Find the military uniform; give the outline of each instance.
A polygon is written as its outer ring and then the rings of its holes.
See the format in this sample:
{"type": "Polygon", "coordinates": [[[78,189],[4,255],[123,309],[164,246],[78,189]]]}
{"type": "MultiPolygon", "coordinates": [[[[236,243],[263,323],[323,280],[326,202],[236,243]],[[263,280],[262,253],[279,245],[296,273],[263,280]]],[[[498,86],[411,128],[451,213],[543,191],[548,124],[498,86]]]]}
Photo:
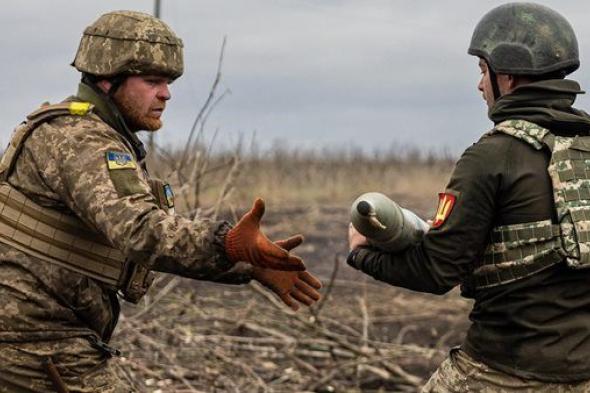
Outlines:
{"type": "MultiPolygon", "coordinates": [[[[350,254],[349,263],[380,280],[414,290],[441,294],[458,285],[462,285],[463,295],[475,299],[470,317],[472,324],[460,349],[474,362],[480,361],[490,369],[511,376],[549,382],[579,381],[590,379],[590,366],[586,360],[590,349],[590,287],[586,284],[590,278],[590,271],[569,269],[561,257],[546,266],[540,263],[537,270],[518,272],[510,271],[513,276],[502,281],[481,283],[480,269],[493,241],[493,229],[533,222],[557,222],[551,181],[547,173],[550,155],[544,150],[537,150],[528,143],[509,135],[497,132],[488,134],[466,151],[458,162],[442,199],[446,196],[452,197],[454,202],[443,222],[429,231],[421,243],[398,254],[391,254],[368,248],[360,248],[350,254]]],[[[525,85],[499,100],[490,115],[497,124],[513,118],[529,120],[548,128],[556,135],[590,134],[590,116],[571,107],[576,94],[580,93],[577,83],[565,79],[525,85]]],[[[452,366],[447,365],[439,370],[437,378],[452,366]]],[[[434,388],[432,382],[428,391],[445,392],[434,388]]],[[[452,365],[456,356],[446,361],[452,365]]],[[[501,276],[495,270],[492,277],[501,276]]],[[[590,390],[590,382],[583,385],[590,390]]],[[[449,391],[469,391],[458,389],[449,391]]]]}
{"type": "Polygon", "coordinates": [[[482,76],[479,86],[489,107],[489,116],[496,126],[463,154],[457,163],[445,192],[439,195],[439,205],[430,230],[421,242],[397,254],[388,253],[367,247],[354,250],[348,257],[349,264],[385,282],[418,291],[442,294],[460,284],[463,295],[475,300],[470,316],[472,322],[461,348],[454,349],[424,387],[424,392],[590,392],[590,365],[586,359],[590,350],[590,268],[590,115],[572,107],[577,94],[583,93],[578,83],[563,78],[580,66],[577,38],[569,22],[556,11],[538,4],[517,2],[500,5],[483,16],[474,31],[467,53],[479,57],[482,76]]]}
{"type": "Polygon", "coordinates": [[[587,381],[568,383],[555,383],[526,379],[502,372],[474,359],[456,347],[451,350],[450,356],[443,362],[424,387],[421,393],[444,393],[467,392],[494,393],[504,392],[535,393],[586,393],[590,391],[589,385],[587,381]]]}
{"type": "MultiPolygon", "coordinates": [[[[590,351],[590,304],[589,269],[575,270],[568,267],[563,256],[540,258],[532,264],[506,259],[500,260],[496,236],[498,228],[514,227],[526,223],[557,223],[551,179],[547,171],[550,155],[546,149],[537,150],[528,142],[502,132],[487,134],[465,152],[457,163],[445,192],[440,199],[453,202],[429,231],[421,243],[398,254],[391,254],[368,248],[359,248],[350,255],[349,264],[383,281],[418,291],[441,294],[458,285],[462,286],[463,295],[476,300],[470,316],[472,323],[461,349],[443,364],[425,390],[434,392],[503,391],[500,386],[492,385],[491,390],[477,389],[472,385],[471,390],[459,389],[461,380],[476,380],[469,365],[478,364],[495,373],[520,380],[522,386],[526,387],[524,380],[532,380],[533,386],[539,386],[539,381],[553,383],[588,380],[590,372],[587,356],[590,351]],[[441,387],[440,381],[451,377],[453,389],[441,387]],[[500,270],[501,264],[518,266],[505,272],[500,270]],[[497,260],[486,264],[494,255],[497,260]]],[[[496,125],[512,119],[526,120],[550,130],[556,136],[590,135],[590,116],[571,107],[575,96],[581,92],[577,83],[569,80],[550,80],[521,86],[499,100],[489,114],[496,125]]],[[[544,242],[522,237],[523,244],[529,242],[541,252],[544,242]]],[[[590,383],[585,381],[576,392],[590,390],[590,383]]],[[[558,248],[548,240],[548,249],[558,248]]],[[[480,381],[478,386],[490,386],[480,381]]],[[[549,231],[548,239],[555,239],[549,231]]]]}
{"type": "Polygon", "coordinates": [[[108,345],[119,314],[119,296],[136,304],[150,287],[155,271],[229,284],[243,284],[255,279],[275,293],[291,308],[298,309],[298,303],[310,305],[320,298],[321,282],[307,271],[302,260],[289,252],[304,241],[300,234],[274,243],[259,230],[265,202],[259,198],[234,227],[225,221],[189,220],[174,214],[174,196],[170,185],[149,176],[144,165],[145,149],[134,132],[144,128],[157,129],[161,124],[144,122],[153,104],[162,108],[170,97],[167,85],[183,74],[183,43],[166,24],[150,15],[132,11],[115,11],[103,15],[85,29],[73,65],[83,75],[78,94],[59,104],[45,105],[31,114],[16,128],[0,163],[0,298],[3,302],[0,317],[0,392],[130,392],[131,388],[118,380],[107,359],[119,352],[108,345]]]}
{"type": "MultiPolygon", "coordinates": [[[[87,113],[58,116],[38,126],[25,141],[7,183],[39,205],[80,219],[89,231],[105,238],[132,261],[150,270],[172,273],[186,277],[244,284],[250,279],[249,269],[239,264],[229,272],[233,265],[224,254],[223,239],[230,226],[226,223],[205,220],[191,221],[176,215],[171,215],[161,207],[150,185],[150,180],[130,141],[124,137],[124,127],[115,108],[109,107],[98,92],[82,83],[77,97],[67,100],[92,103],[93,109],[87,113]],[[117,167],[112,154],[128,158],[117,167]]],[[[108,342],[117,321],[119,306],[115,288],[64,267],[38,259],[3,243],[0,238],[0,295],[3,305],[0,315],[0,386],[34,383],[42,391],[49,382],[42,368],[43,354],[51,354],[50,349],[60,342],[55,361],[74,392],[77,377],[99,370],[108,355],[93,347],[92,342],[98,340],[108,342]]]]}

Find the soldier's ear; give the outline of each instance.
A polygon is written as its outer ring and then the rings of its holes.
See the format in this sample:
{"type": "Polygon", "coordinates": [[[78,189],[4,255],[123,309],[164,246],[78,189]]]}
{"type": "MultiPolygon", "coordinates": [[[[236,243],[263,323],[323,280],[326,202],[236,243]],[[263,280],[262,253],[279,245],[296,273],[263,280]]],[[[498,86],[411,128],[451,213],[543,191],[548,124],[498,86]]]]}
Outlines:
{"type": "Polygon", "coordinates": [[[112,83],[110,80],[109,80],[104,79],[100,80],[95,83],[97,87],[98,87],[106,94],[108,94],[113,84],[112,83]]]}
{"type": "Polygon", "coordinates": [[[496,74],[497,81],[498,85],[501,95],[510,94],[521,82],[520,78],[517,76],[509,74],[496,74]]]}
{"type": "Polygon", "coordinates": [[[521,84],[523,83],[523,79],[521,77],[512,75],[508,75],[508,81],[509,87],[511,91],[521,84]]]}

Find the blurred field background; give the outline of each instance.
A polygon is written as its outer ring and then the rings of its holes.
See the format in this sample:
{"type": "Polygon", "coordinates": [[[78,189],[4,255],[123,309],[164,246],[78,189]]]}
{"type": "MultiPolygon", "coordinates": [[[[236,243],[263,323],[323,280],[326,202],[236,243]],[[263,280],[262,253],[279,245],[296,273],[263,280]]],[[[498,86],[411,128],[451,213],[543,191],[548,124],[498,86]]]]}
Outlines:
{"type": "Polygon", "coordinates": [[[323,298],[316,306],[293,313],[257,283],[233,286],[161,276],[145,301],[136,306],[126,305],[113,344],[122,349],[125,355],[118,363],[122,376],[143,392],[416,392],[446,355],[449,347],[460,343],[466,329],[469,304],[454,291],[441,297],[416,293],[382,284],[346,266],[347,244],[346,237],[350,204],[360,193],[379,190],[426,219],[433,217],[438,192],[443,191],[455,159],[444,154],[424,153],[408,148],[372,154],[352,151],[299,151],[293,148],[281,147],[262,153],[254,147],[238,143],[235,150],[213,153],[211,143],[205,143],[202,132],[183,158],[183,151],[167,152],[158,148],[148,164],[153,174],[169,180],[175,188],[178,212],[192,219],[208,217],[228,219],[233,222],[246,211],[256,196],[264,197],[268,205],[262,228],[269,237],[277,239],[296,233],[304,234],[307,241],[295,251],[304,258],[310,270],[324,281],[323,298]]]}

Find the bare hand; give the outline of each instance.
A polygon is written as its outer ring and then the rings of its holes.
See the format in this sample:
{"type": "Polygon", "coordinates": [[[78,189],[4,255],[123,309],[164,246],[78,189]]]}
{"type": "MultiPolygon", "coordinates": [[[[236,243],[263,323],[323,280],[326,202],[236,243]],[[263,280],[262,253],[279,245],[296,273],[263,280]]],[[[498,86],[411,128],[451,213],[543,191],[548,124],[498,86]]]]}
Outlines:
{"type": "Polygon", "coordinates": [[[363,246],[368,245],[368,241],[366,237],[359,233],[350,222],[348,233],[348,237],[349,247],[350,251],[351,251],[359,247],[359,246],[363,246]]]}

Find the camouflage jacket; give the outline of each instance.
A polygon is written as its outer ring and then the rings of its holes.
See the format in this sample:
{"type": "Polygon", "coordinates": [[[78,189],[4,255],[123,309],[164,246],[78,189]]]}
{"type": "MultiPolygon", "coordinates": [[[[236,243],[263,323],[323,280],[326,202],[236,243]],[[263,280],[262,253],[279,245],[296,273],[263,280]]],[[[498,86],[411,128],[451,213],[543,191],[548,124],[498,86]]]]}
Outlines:
{"type": "MultiPolygon", "coordinates": [[[[61,116],[39,126],[26,141],[8,180],[10,184],[42,206],[74,214],[90,227],[102,234],[131,260],[156,271],[171,273],[191,278],[240,283],[249,281],[249,272],[237,273],[228,280],[227,275],[233,265],[224,254],[223,239],[230,226],[225,222],[214,222],[206,220],[192,221],[177,215],[169,215],[158,206],[149,186],[147,174],[140,164],[124,170],[109,171],[106,152],[119,152],[138,160],[134,149],[113,120],[118,118],[101,96],[86,85],[81,84],[77,99],[96,104],[96,112],[81,116],[61,116]]],[[[2,307],[0,314],[0,342],[46,340],[98,334],[104,341],[109,339],[115,326],[119,311],[117,295],[100,283],[82,275],[26,255],[5,245],[0,245],[0,296],[2,307]]]]}

